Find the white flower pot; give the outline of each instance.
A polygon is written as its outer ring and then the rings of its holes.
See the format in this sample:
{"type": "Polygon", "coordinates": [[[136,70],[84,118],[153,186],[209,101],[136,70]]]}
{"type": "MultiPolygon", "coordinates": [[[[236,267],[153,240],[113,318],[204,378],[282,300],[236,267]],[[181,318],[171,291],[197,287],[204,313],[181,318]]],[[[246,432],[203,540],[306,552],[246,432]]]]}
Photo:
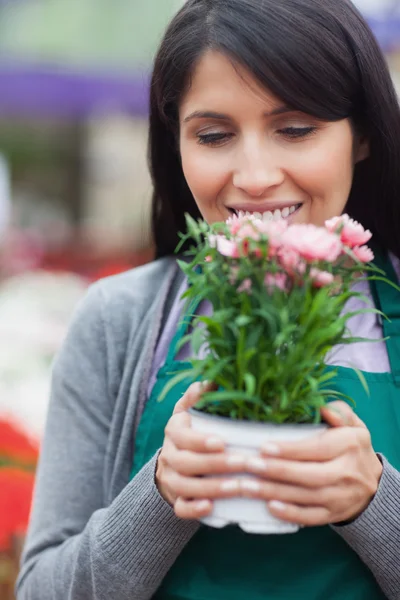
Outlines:
{"type": "MultiPolygon", "coordinates": [[[[327,429],[327,425],[300,424],[284,425],[243,421],[238,421],[206,414],[192,409],[189,412],[191,416],[192,428],[201,432],[217,436],[226,443],[226,452],[248,456],[257,455],[262,444],[269,442],[288,440],[293,441],[309,438],[327,429]]],[[[258,499],[239,497],[215,500],[213,510],[208,517],[201,519],[203,523],[216,528],[221,528],[229,524],[236,524],[243,530],[249,533],[268,534],[279,534],[294,533],[299,530],[299,526],[276,518],[269,512],[266,502],[258,499]]],[[[257,478],[257,476],[246,474],[229,474],[228,477],[250,477],[257,478]]]]}

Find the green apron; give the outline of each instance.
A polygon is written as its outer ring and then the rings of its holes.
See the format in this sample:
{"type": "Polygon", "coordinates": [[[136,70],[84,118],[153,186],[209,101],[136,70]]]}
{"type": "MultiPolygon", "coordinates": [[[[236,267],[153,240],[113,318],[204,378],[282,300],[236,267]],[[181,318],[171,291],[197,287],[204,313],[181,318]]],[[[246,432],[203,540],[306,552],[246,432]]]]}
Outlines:
{"type": "MultiPolygon", "coordinates": [[[[378,586],[371,572],[342,538],[328,526],[301,529],[298,533],[286,535],[250,535],[235,526],[215,529],[202,525],[184,549],[164,579],[154,598],[161,600],[383,600],[385,596],[378,586]]],[[[383,322],[384,336],[390,335],[387,346],[392,373],[364,373],[371,394],[367,396],[357,376],[351,369],[339,367],[336,388],[357,400],[356,412],[370,430],[375,450],[384,454],[393,466],[400,470],[400,294],[393,288],[381,282],[370,282],[376,305],[391,319],[391,323],[383,322]]],[[[188,325],[188,318],[182,322],[170,347],[165,365],[159,371],[156,382],[146,406],[137,431],[132,478],[162,445],[165,425],[171,416],[176,403],[192,382],[188,379],[177,385],[160,404],[156,401],[172,372],[187,368],[188,363],[175,361],[175,350],[188,325]]],[[[398,282],[391,261],[378,262],[388,276],[398,282]]]]}

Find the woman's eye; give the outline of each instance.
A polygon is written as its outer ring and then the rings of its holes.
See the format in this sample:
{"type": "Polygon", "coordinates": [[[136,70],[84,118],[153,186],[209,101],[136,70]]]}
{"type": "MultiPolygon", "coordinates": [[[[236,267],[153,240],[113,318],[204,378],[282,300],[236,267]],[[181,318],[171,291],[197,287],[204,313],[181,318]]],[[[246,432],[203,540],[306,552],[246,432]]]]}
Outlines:
{"type": "Polygon", "coordinates": [[[315,133],[317,128],[314,126],[310,126],[306,127],[288,127],[278,130],[278,133],[285,137],[294,139],[299,138],[303,138],[311,135],[315,133]]]}
{"type": "Polygon", "coordinates": [[[229,133],[220,132],[216,133],[198,134],[197,136],[199,144],[203,145],[216,146],[221,145],[228,140],[234,135],[229,133]]]}

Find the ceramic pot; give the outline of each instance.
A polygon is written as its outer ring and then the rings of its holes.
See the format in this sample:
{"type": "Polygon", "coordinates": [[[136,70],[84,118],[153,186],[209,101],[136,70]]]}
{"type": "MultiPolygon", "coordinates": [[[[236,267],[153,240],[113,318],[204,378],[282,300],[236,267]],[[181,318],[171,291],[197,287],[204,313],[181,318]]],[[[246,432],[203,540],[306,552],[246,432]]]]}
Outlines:
{"type": "MultiPolygon", "coordinates": [[[[311,424],[278,424],[231,420],[232,419],[210,415],[191,409],[190,413],[193,429],[213,436],[217,436],[226,443],[226,452],[248,456],[258,455],[261,445],[268,442],[285,441],[296,441],[312,437],[325,430],[328,426],[324,424],[315,425],[311,424]]],[[[299,526],[276,518],[269,512],[266,502],[258,499],[238,497],[219,499],[214,502],[213,512],[201,521],[205,524],[217,528],[221,528],[229,524],[236,524],[243,530],[249,533],[266,534],[281,534],[294,533],[299,530],[299,526]]],[[[248,474],[231,474],[230,477],[258,477],[248,474]]]]}

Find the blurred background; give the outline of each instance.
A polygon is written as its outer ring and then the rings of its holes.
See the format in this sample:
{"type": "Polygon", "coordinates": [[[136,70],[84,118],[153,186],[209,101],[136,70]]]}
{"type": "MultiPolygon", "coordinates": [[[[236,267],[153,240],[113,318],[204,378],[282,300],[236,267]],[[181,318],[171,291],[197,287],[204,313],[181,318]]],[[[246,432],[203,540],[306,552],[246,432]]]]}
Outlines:
{"type": "MultiPolygon", "coordinates": [[[[28,518],[35,467],[46,415],[51,363],[63,339],[72,311],[90,283],[100,278],[144,263],[152,259],[153,253],[149,226],[151,186],[146,164],[147,98],[152,59],[165,26],[184,0],[0,0],[0,525],[0,600],[11,600],[18,558],[28,518]]],[[[355,0],[368,20],[387,56],[396,86],[400,90],[400,0],[355,0]]]]}

